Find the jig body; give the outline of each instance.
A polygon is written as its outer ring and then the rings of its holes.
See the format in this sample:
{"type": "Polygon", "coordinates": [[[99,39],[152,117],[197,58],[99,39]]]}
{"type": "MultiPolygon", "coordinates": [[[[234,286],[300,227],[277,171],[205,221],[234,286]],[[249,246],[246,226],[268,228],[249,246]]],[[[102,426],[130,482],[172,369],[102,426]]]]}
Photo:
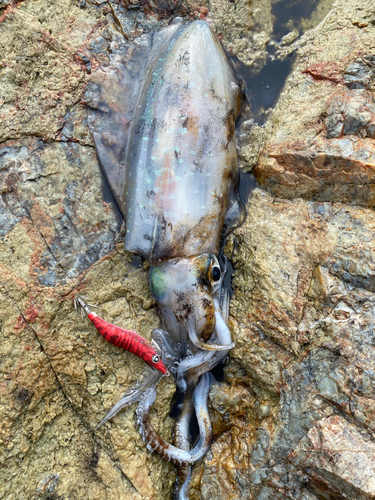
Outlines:
{"type": "Polygon", "coordinates": [[[141,358],[150,366],[158,370],[164,375],[169,376],[169,372],[162,361],[158,353],[147,340],[135,332],[112,324],[99,317],[96,313],[92,312],[82,298],[79,295],[75,301],[86,311],[88,317],[103,338],[112,344],[130,352],[141,358]]]}

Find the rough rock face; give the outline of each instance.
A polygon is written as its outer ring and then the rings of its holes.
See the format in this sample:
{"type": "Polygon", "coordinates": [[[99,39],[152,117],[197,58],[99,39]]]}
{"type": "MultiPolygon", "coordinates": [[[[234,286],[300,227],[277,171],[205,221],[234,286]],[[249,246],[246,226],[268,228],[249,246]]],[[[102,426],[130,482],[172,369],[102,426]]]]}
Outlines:
{"type": "MultiPolygon", "coordinates": [[[[232,498],[303,498],[305,488],[316,492],[318,498],[361,498],[356,496],[345,496],[347,479],[333,465],[331,471],[336,480],[329,481],[324,471],[311,469],[300,455],[307,452],[300,441],[323,419],[335,414],[340,415],[344,433],[355,427],[364,446],[373,439],[374,406],[372,380],[374,341],[374,279],[369,264],[373,259],[375,217],[372,210],[336,204],[275,199],[261,190],[256,190],[248,206],[248,222],[237,231],[234,263],[244,273],[235,273],[234,284],[236,293],[231,306],[233,332],[236,339],[236,348],[232,351],[231,363],[226,369],[230,390],[248,391],[248,396],[238,395],[248,403],[232,412],[230,404],[219,409],[219,414],[235,424],[220,434],[196,477],[205,498],[231,491],[232,498]],[[329,497],[320,496],[317,492],[324,478],[324,493],[329,497]],[[222,460],[222,453],[229,453],[227,460],[222,460]],[[252,492],[248,497],[243,492],[252,492]]],[[[362,453],[369,459],[366,466],[371,471],[372,457],[362,453]]]]}
{"type": "MultiPolygon", "coordinates": [[[[72,305],[77,290],[99,306],[102,317],[148,336],[159,323],[147,285],[147,264],[140,265],[122,246],[123,229],[108,192],[103,191],[102,179],[86,118],[85,91],[88,80],[120,53],[128,39],[169,22],[171,17],[204,18],[209,11],[227,49],[258,73],[267,61],[266,43],[272,38],[273,21],[271,1],[161,1],[3,1],[0,6],[1,79],[0,210],[0,310],[1,340],[0,375],[0,497],[6,499],[171,499],[175,473],[174,467],[148,452],[136,428],[134,405],[123,411],[101,429],[93,430],[116,399],[140,378],[144,367],[139,359],[105,342],[72,305]]],[[[322,23],[298,38],[294,28],[274,49],[279,60],[296,50],[294,69],[268,122],[262,128],[246,121],[240,129],[240,164],[249,171],[254,165],[259,186],[248,200],[246,222],[235,231],[226,247],[235,267],[230,325],[236,345],[224,370],[224,381],[211,388],[210,401],[215,440],[210,453],[194,468],[190,499],[267,500],[291,498],[303,500],[375,499],[374,467],[375,427],[374,371],[375,263],[374,164],[375,152],[375,8],[370,0],[338,0],[322,23]]],[[[174,385],[162,380],[151,418],[160,433],[170,441],[173,422],[169,414],[174,385]]]]}
{"type": "Polygon", "coordinates": [[[336,202],[373,207],[375,203],[374,171],[375,163],[374,135],[375,119],[375,103],[373,94],[375,77],[374,9],[371,2],[363,2],[360,9],[348,4],[342,7],[337,3],[325,20],[320,29],[309,32],[302,41],[305,45],[299,48],[298,59],[293,73],[273,114],[269,124],[272,129],[267,138],[267,144],[255,172],[259,185],[273,194],[288,199],[299,197],[309,200],[336,202]]]}

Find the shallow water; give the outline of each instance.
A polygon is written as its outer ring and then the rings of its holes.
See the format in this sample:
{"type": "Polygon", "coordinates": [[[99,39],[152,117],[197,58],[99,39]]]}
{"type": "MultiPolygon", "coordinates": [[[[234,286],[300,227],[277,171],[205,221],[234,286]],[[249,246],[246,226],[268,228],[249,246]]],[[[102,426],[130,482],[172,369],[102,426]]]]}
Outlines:
{"type": "Polygon", "coordinates": [[[332,7],[334,0],[273,0],[271,12],[274,19],[274,23],[272,35],[273,39],[280,41],[282,37],[295,29],[299,30],[299,35],[303,34],[305,31],[314,27],[322,21],[332,7]]]}
{"type": "MultiPolygon", "coordinates": [[[[266,46],[267,56],[267,62],[259,72],[258,66],[247,65],[235,56],[229,55],[238,75],[243,82],[247,100],[251,108],[251,117],[256,125],[263,125],[269,115],[269,110],[275,106],[288,76],[291,72],[296,58],[296,51],[292,51],[286,58],[275,58],[277,48],[285,35],[297,29],[296,40],[309,29],[313,28],[322,21],[331,8],[334,0],[271,0],[271,15],[273,22],[273,30],[269,32],[270,40],[266,46]]],[[[258,33],[262,30],[263,26],[257,26],[258,33]]]]}
{"type": "Polygon", "coordinates": [[[291,54],[283,60],[269,61],[264,67],[259,74],[255,75],[253,69],[239,61],[235,56],[231,58],[234,66],[238,75],[244,84],[246,97],[251,109],[251,117],[256,125],[262,125],[266,122],[268,114],[267,110],[274,107],[284,86],[286,80],[292,69],[293,63],[295,59],[295,54],[291,54]]]}

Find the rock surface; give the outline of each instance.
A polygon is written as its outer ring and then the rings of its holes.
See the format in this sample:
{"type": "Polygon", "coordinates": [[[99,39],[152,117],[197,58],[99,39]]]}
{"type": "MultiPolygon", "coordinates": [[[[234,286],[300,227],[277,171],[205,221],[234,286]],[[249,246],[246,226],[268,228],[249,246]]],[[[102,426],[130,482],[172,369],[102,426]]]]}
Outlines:
{"type": "MultiPolygon", "coordinates": [[[[106,68],[132,37],[169,22],[171,17],[204,18],[209,14],[227,49],[248,67],[253,76],[260,73],[270,57],[268,47],[275,48],[272,57],[279,61],[296,51],[294,67],[277,104],[264,127],[246,118],[239,131],[239,163],[246,170],[254,169],[259,185],[249,198],[245,223],[234,231],[226,249],[235,267],[229,325],[236,345],[224,370],[224,381],[213,386],[209,396],[215,441],[208,455],[194,467],[190,499],[267,500],[291,498],[303,500],[374,499],[375,395],[374,391],[375,243],[374,185],[375,131],[375,10],[370,0],[338,0],[321,24],[299,37],[297,32],[321,20],[331,7],[325,1],[298,24],[290,22],[281,40],[271,41],[277,32],[271,0],[202,2],[169,0],[161,2],[135,1],[2,1],[0,8],[1,77],[0,212],[0,322],[1,326],[0,391],[0,499],[171,499],[175,474],[174,467],[148,452],[136,428],[134,405],[124,410],[98,431],[94,428],[119,396],[142,377],[143,365],[134,356],[106,343],[72,305],[77,290],[96,303],[106,319],[148,335],[159,324],[147,282],[147,267],[122,248],[123,228],[109,193],[105,189],[88,127],[84,102],[86,85],[99,68],[106,68]]],[[[169,415],[174,385],[162,380],[151,418],[162,435],[171,441],[173,422],[169,415]]]]}
{"type": "Polygon", "coordinates": [[[353,2],[342,6],[338,1],[319,29],[312,30],[299,41],[298,60],[269,123],[270,132],[267,138],[267,144],[255,171],[260,186],[276,196],[289,199],[300,197],[309,200],[336,202],[373,207],[375,203],[374,173],[375,165],[374,133],[375,121],[374,91],[375,51],[373,15],[373,2],[364,2],[357,6],[353,2]]]}

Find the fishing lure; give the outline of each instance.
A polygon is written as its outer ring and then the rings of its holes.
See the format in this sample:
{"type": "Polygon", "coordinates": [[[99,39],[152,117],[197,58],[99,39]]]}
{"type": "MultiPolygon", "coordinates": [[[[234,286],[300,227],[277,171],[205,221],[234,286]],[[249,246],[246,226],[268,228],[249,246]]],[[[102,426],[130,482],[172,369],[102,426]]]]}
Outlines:
{"type": "Polygon", "coordinates": [[[84,301],[82,297],[78,296],[76,301],[84,310],[87,314],[88,317],[100,334],[110,343],[134,354],[141,358],[150,366],[158,370],[164,375],[169,375],[169,373],[156,350],[152,347],[148,341],[136,333],[136,332],[119,327],[108,322],[99,317],[96,313],[92,312],[84,301]]]}
{"type": "Polygon", "coordinates": [[[116,54],[111,65],[98,73],[89,88],[86,99],[90,108],[88,118],[101,166],[126,224],[125,249],[150,261],[149,278],[150,290],[156,301],[161,323],[160,328],[153,331],[151,345],[134,332],[115,327],[90,312],[82,298],[78,300],[102,335],[116,345],[120,345],[141,357],[153,368],[142,384],[125,394],[100,423],[98,427],[130,403],[138,400],[137,419],[141,434],[150,449],[179,466],[177,495],[180,500],[188,498],[188,485],[193,464],[207,453],[213,438],[207,400],[212,380],[209,371],[226,356],[233,345],[227,323],[230,297],[222,281],[226,270],[219,264],[220,237],[226,218],[232,218],[236,208],[237,161],[235,139],[235,123],[242,102],[236,76],[220,44],[207,23],[196,21],[188,24],[173,25],[138,38],[125,54],[116,54]],[[176,421],[174,444],[166,443],[154,430],[149,420],[149,412],[156,396],[155,386],[168,370],[173,374],[179,392],[185,392],[183,408],[176,421]],[[195,413],[200,434],[196,443],[191,443],[188,424],[195,413]]]}

